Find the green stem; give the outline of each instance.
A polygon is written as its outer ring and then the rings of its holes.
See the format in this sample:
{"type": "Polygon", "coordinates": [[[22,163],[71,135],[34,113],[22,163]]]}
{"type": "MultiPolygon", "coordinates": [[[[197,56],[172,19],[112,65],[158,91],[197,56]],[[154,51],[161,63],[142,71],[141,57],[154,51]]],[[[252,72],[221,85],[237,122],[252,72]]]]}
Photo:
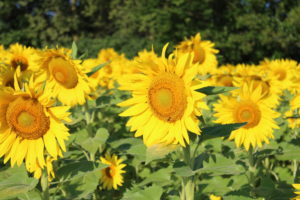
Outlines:
{"type": "Polygon", "coordinates": [[[48,175],[46,170],[44,168],[43,173],[41,179],[41,184],[43,192],[43,198],[44,200],[48,200],[50,199],[49,188],[48,175]]]}
{"type": "Polygon", "coordinates": [[[256,166],[254,157],[253,153],[253,149],[251,146],[248,153],[249,167],[249,183],[252,189],[251,194],[250,192],[251,196],[255,196],[254,192],[253,191],[255,188],[255,182],[256,166]]]}
{"type": "MultiPolygon", "coordinates": [[[[183,177],[182,180],[182,190],[180,195],[180,199],[183,200],[194,200],[194,192],[195,188],[194,177],[192,176],[188,177],[183,177]]],[[[183,157],[184,161],[187,165],[188,166],[192,169],[193,158],[191,158],[191,156],[190,147],[188,146],[184,148],[183,149],[183,157]]]]}
{"type": "Polygon", "coordinates": [[[293,176],[294,180],[295,180],[297,176],[298,164],[297,160],[295,158],[293,161],[293,176]]]}

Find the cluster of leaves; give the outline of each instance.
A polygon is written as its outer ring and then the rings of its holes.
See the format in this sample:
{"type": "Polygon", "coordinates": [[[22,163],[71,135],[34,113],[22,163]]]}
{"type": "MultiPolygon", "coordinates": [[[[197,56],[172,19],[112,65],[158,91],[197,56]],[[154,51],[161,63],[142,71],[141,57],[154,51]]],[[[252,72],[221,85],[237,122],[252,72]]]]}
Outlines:
{"type": "Polygon", "coordinates": [[[88,51],[91,56],[95,56],[101,48],[111,47],[131,57],[144,48],[150,49],[152,45],[157,49],[161,49],[162,45],[170,41],[178,42],[198,32],[202,34],[204,39],[214,41],[222,54],[219,58],[222,64],[229,63],[257,62],[267,57],[272,58],[289,58],[297,60],[300,47],[298,37],[300,29],[299,19],[300,7],[300,2],[293,0],[235,0],[231,1],[223,0],[186,1],[182,0],[170,0],[166,1],[154,0],[143,0],[139,1],[131,0],[124,1],[118,0],[107,1],[103,0],[78,0],[64,1],[54,0],[50,1],[34,0],[19,0],[15,1],[4,0],[0,1],[0,43],[7,45],[16,42],[37,47],[50,46],[58,44],[68,46],[73,40],[77,40],[80,48],[88,51]]]}

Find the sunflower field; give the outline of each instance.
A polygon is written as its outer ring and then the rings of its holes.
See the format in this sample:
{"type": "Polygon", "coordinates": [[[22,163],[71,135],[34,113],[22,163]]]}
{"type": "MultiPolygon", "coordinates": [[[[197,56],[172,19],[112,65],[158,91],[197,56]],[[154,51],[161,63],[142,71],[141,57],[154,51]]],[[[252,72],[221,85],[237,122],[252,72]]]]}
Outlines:
{"type": "Polygon", "coordinates": [[[0,45],[0,154],[1,158],[0,171],[0,199],[33,200],[94,199],[151,200],[248,200],[252,199],[269,200],[300,199],[299,160],[300,144],[299,140],[300,76],[300,65],[293,59],[265,59],[256,64],[232,64],[220,65],[216,56],[219,52],[212,41],[203,39],[198,32],[175,45],[165,44],[158,53],[151,49],[138,52],[136,57],[129,59],[112,48],[100,49],[96,58],[89,57],[73,43],[71,48],[56,47],[35,48],[16,43],[6,47],[0,45]]]}

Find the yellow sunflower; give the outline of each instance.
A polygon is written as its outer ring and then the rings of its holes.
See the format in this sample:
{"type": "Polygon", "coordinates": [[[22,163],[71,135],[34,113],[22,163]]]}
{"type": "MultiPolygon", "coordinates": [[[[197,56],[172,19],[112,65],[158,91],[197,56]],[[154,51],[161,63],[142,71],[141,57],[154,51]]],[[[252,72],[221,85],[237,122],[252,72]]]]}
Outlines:
{"type": "Polygon", "coordinates": [[[101,176],[100,180],[103,184],[103,187],[110,190],[112,188],[116,190],[119,187],[117,186],[122,186],[123,182],[123,178],[122,174],[126,173],[125,172],[123,169],[126,165],[127,164],[122,164],[123,160],[121,159],[117,159],[119,158],[115,155],[106,154],[105,157],[100,157],[101,162],[104,164],[110,165],[109,166],[101,170],[101,176]]]}
{"type": "Polygon", "coordinates": [[[37,51],[34,49],[33,48],[24,46],[17,43],[9,46],[9,48],[7,51],[7,55],[6,64],[8,64],[14,69],[18,69],[16,68],[20,67],[21,71],[34,71],[34,72],[38,70],[38,62],[37,64],[38,58],[37,51]]]}
{"type": "Polygon", "coordinates": [[[198,67],[199,73],[203,75],[205,74],[214,72],[216,69],[218,63],[215,53],[216,55],[219,51],[213,48],[215,44],[210,41],[201,39],[200,33],[197,33],[195,36],[190,38],[190,40],[186,40],[181,42],[180,44],[176,46],[176,48],[179,52],[180,53],[188,53],[193,52],[194,54],[193,63],[199,63],[198,67]]]}
{"type": "Polygon", "coordinates": [[[48,96],[57,97],[64,105],[73,106],[77,104],[84,104],[87,96],[91,90],[88,83],[88,78],[81,70],[80,60],[72,60],[64,49],[56,49],[58,50],[48,49],[41,52],[41,58],[40,62],[41,68],[43,74],[40,76],[45,76],[44,80],[47,80],[45,88],[45,95],[48,96]]]}
{"type": "Polygon", "coordinates": [[[14,87],[14,75],[15,71],[11,66],[3,64],[0,63],[0,86],[7,87],[15,88],[14,87]]]}
{"type": "Polygon", "coordinates": [[[278,85],[281,86],[281,90],[285,90],[286,89],[292,91],[294,91],[294,86],[295,88],[293,81],[295,78],[297,63],[296,61],[290,60],[281,59],[275,60],[267,60],[267,59],[260,63],[262,67],[263,71],[267,76],[272,78],[273,77],[278,81],[278,85]]]}
{"type": "Polygon", "coordinates": [[[120,55],[111,48],[107,48],[109,49],[103,49],[99,51],[97,59],[101,62],[99,63],[111,62],[98,71],[99,83],[101,87],[111,89],[115,87],[115,83],[122,73],[122,69],[123,65],[126,61],[127,60],[123,54],[120,55]]]}
{"type": "Polygon", "coordinates": [[[189,141],[188,131],[196,134],[200,134],[199,123],[197,116],[201,116],[201,108],[208,108],[202,100],[205,95],[194,90],[201,88],[203,84],[193,81],[197,73],[197,65],[193,63],[193,54],[181,54],[178,56],[170,55],[168,59],[164,58],[167,46],[166,44],[163,49],[161,58],[155,60],[144,62],[141,60],[136,66],[141,73],[126,75],[120,83],[120,90],[127,90],[132,92],[132,98],[118,104],[123,107],[128,106],[130,107],[119,115],[122,116],[130,116],[127,126],[131,127],[130,131],[136,131],[135,137],[143,136],[144,143],[148,146],[159,143],[174,144],[180,143],[184,147],[189,141]]]}
{"type": "Polygon", "coordinates": [[[229,96],[221,95],[218,103],[214,105],[215,115],[217,123],[227,124],[232,123],[238,123],[247,122],[247,124],[231,133],[229,140],[235,140],[236,145],[239,147],[243,144],[247,151],[249,150],[250,146],[254,147],[258,146],[261,147],[263,142],[269,143],[269,138],[274,138],[273,133],[273,128],[279,128],[273,119],[276,118],[280,115],[271,109],[273,108],[268,105],[268,101],[263,98],[262,88],[258,86],[259,87],[254,88],[253,83],[249,84],[251,85],[245,84],[239,89],[239,93],[234,96],[229,96]]]}
{"type": "Polygon", "coordinates": [[[209,73],[211,74],[211,77],[206,80],[212,85],[218,86],[222,86],[233,87],[234,85],[233,80],[234,82],[234,77],[236,74],[236,70],[235,66],[231,65],[223,65],[218,68],[213,72],[209,73]]]}
{"type": "Polygon", "coordinates": [[[295,200],[300,200],[300,184],[295,184],[291,185],[298,191],[294,192],[294,193],[298,195],[292,199],[295,200]]]}
{"type": "Polygon", "coordinates": [[[0,89],[0,157],[4,156],[4,162],[6,163],[10,160],[12,167],[16,164],[20,166],[25,158],[26,167],[29,172],[34,172],[39,167],[43,169],[46,164],[44,155],[48,154],[55,159],[61,154],[61,150],[66,151],[65,142],[69,137],[68,129],[63,123],[64,120],[70,122],[69,115],[71,114],[67,111],[70,107],[64,106],[53,107],[51,102],[47,99],[41,98],[42,90],[38,88],[36,84],[35,85],[32,78],[29,83],[25,88],[21,90],[15,81],[15,90],[8,88],[0,89]]]}
{"type": "Polygon", "coordinates": [[[276,107],[279,103],[280,101],[281,87],[279,83],[276,79],[277,78],[267,76],[262,73],[261,73],[263,69],[260,65],[256,66],[257,65],[250,65],[240,64],[236,66],[236,74],[233,81],[234,86],[239,87],[240,87],[244,84],[250,84],[251,81],[252,83],[254,88],[258,87],[259,85],[262,89],[262,93],[264,93],[263,99],[264,98],[266,98],[268,102],[272,107],[276,107]]]}

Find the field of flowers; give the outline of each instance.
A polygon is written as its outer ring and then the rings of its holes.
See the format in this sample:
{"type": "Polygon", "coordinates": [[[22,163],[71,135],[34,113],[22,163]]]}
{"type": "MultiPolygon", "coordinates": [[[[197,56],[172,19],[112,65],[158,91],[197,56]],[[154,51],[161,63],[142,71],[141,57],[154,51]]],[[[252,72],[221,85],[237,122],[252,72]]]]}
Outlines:
{"type": "Polygon", "coordinates": [[[145,50],[138,52],[136,57],[130,59],[112,49],[100,49],[97,58],[89,58],[83,48],[79,50],[74,42],[71,49],[61,47],[38,49],[17,44],[11,44],[8,48],[0,47],[0,199],[37,200],[92,199],[97,200],[160,200],[249,200],[253,199],[272,200],[300,199],[299,161],[300,143],[298,136],[300,120],[300,66],[297,61],[286,59],[266,59],[257,64],[218,65],[217,54],[223,54],[216,49],[213,42],[202,39],[199,33],[173,46],[166,44],[160,52],[145,50]]]}

